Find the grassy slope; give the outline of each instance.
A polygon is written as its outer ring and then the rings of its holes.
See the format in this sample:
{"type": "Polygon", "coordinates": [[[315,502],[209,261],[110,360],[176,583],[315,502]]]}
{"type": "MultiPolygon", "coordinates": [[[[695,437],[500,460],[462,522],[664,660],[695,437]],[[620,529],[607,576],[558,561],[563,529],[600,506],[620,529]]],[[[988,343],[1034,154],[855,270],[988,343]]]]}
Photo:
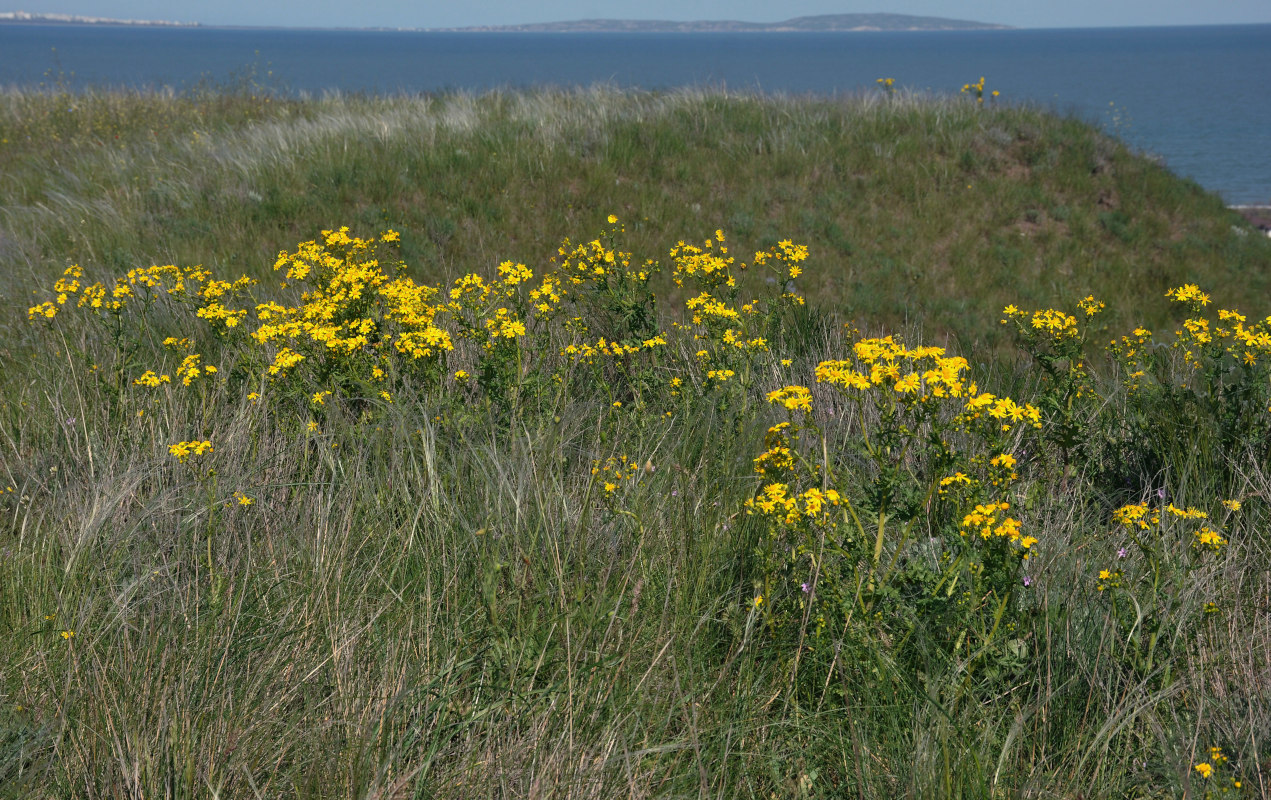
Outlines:
{"type": "Polygon", "coordinates": [[[610,211],[629,221],[635,254],[659,259],[676,239],[702,237],[718,227],[756,250],[785,237],[810,245],[819,278],[802,289],[822,304],[869,324],[894,325],[909,319],[974,344],[997,341],[996,315],[1008,302],[1040,308],[1094,293],[1118,311],[1109,326],[1159,323],[1168,287],[1194,281],[1214,290],[1215,299],[1260,315],[1271,312],[1271,244],[1231,230],[1244,224],[1214,197],[1080,123],[1025,109],[978,109],[970,103],[882,97],[834,101],[695,94],[637,95],[597,90],[580,93],[302,101],[215,94],[194,98],[94,95],[63,98],[9,93],[0,98],[1,291],[10,297],[71,261],[112,270],[153,263],[202,264],[219,272],[264,273],[280,249],[341,223],[368,234],[390,225],[403,232],[403,257],[426,278],[446,278],[508,259],[541,266],[564,235],[581,235],[610,211]]]}
{"type": "MultiPolygon", "coordinates": [[[[601,398],[585,396],[558,419],[437,425],[427,403],[398,402],[375,430],[345,433],[333,418],[317,440],[288,434],[285,415],[256,428],[252,410],[224,391],[202,407],[179,399],[121,423],[104,382],[61,368],[77,341],[38,336],[26,320],[27,296],[70,261],[107,274],[156,262],[201,263],[220,273],[266,274],[277,252],[334,224],[401,230],[404,257],[422,276],[450,276],[510,258],[541,266],[564,235],[589,236],[609,211],[624,216],[635,253],[657,258],[678,238],[700,239],[722,225],[741,248],[790,237],[813,248],[805,291],[818,303],[872,327],[906,322],[994,344],[1001,306],[1061,303],[1092,292],[1109,301],[1113,329],[1161,319],[1165,287],[1193,280],[1248,311],[1265,313],[1271,245],[1231,231],[1237,220],[1215,199],[1080,124],[1031,111],[906,98],[836,102],[695,94],[627,95],[601,90],[579,94],[297,101],[229,94],[192,97],[0,95],[0,484],[18,487],[0,508],[0,797],[91,796],[507,797],[1178,796],[1199,791],[1191,765],[1221,743],[1253,792],[1266,791],[1271,765],[1258,763],[1271,730],[1265,524],[1266,466],[1238,459],[1251,516],[1201,580],[1187,585],[1186,608],[1223,597],[1224,613],[1147,678],[1119,668],[1117,630],[1090,596],[1090,574],[1109,499],[1091,475],[1064,475],[1063,490],[1029,476],[1029,528],[1046,533],[1031,571],[1036,601],[1020,635],[1031,653],[1025,669],[996,678],[987,697],[938,655],[917,679],[886,660],[853,664],[835,679],[849,699],[825,705],[790,703],[783,663],[745,612],[753,592],[744,567],[757,533],[736,511],[756,486],[749,467],[770,414],[762,405],[741,422],[705,409],[664,424],[609,413],[601,398]],[[216,513],[215,574],[204,571],[209,520],[202,484],[151,445],[203,425],[217,433],[218,500],[245,489],[258,503],[216,513]],[[649,455],[658,465],[629,500],[640,526],[592,513],[590,461],[621,453],[649,455]]],[[[1182,453],[1162,480],[1189,500],[1214,487],[1182,453]]],[[[833,329],[803,337],[795,373],[844,351],[833,329]]],[[[1163,632],[1193,630],[1183,613],[1156,621],[1163,632]]]]}

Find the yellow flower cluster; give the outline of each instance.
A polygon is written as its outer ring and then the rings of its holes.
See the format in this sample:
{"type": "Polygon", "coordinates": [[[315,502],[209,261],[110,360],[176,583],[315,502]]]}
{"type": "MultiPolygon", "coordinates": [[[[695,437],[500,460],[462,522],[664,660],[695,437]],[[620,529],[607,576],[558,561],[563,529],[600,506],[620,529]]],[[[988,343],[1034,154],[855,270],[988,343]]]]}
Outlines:
{"type": "MultiPolygon", "coordinates": [[[[1042,309],[1033,313],[1029,322],[1030,327],[1039,332],[1043,332],[1055,340],[1078,337],[1080,333],[1076,318],[1056,309],[1042,309]]],[[[1030,316],[1013,305],[1008,305],[1003,312],[1007,317],[1022,320],[1030,316]]],[[[1088,298],[1081,303],[1093,302],[1093,298],[1088,298]]],[[[1093,315],[1088,310],[1087,315],[1093,315]]]]}
{"type": "Polygon", "coordinates": [[[1078,306],[1085,314],[1087,318],[1091,318],[1103,310],[1107,306],[1104,302],[1096,300],[1092,294],[1078,302],[1078,306]]]}
{"type": "MultiPolygon", "coordinates": [[[[618,457],[610,457],[603,461],[593,461],[592,476],[601,483],[605,497],[612,497],[623,482],[633,479],[639,471],[639,466],[636,460],[624,455],[618,457]]],[[[651,460],[648,466],[652,469],[651,460]]]]}
{"type": "Polygon", "coordinates": [[[169,446],[169,453],[177,459],[179,463],[186,463],[191,457],[199,457],[214,450],[211,441],[205,440],[195,440],[193,441],[184,441],[173,444],[169,446]]]}
{"type": "MultiPolygon", "coordinates": [[[[973,94],[976,98],[977,104],[982,104],[984,98],[986,78],[981,76],[978,82],[965,84],[960,91],[965,94],[973,94]]],[[[992,90],[991,97],[996,98],[1000,96],[1000,90],[992,90]]]]}
{"type": "MultiPolygon", "coordinates": [[[[1211,778],[1216,768],[1219,768],[1229,760],[1220,747],[1211,747],[1209,751],[1209,756],[1208,761],[1196,764],[1193,768],[1202,778],[1207,780],[1211,778]]],[[[1241,787],[1241,782],[1233,780],[1233,785],[1238,791],[1241,787]]]]}
{"type": "MultiPolygon", "coordinates": [[[[733,273],[734,258],[728,254],[723,231],[717,230],[714,239],[707,239],[701,247],[680,241],[669,253],[673,263],[673,279],[677,286],[683,286],[686,278],[693,278],[696,283],[710,290],[725,286],[736,287],[736,279],[733,273]]],[[[745,269],[745,265],[741,264],[738,269],[745,269]]]]}
{"type": "MultiPolygon", "coordinates": [[[[251,334],[254,341],[261,346],[277,348],[267,373],[270,378],[282,376],[309,356],[321,359],[362,357],[365,362],[386,362],[393,351],[414,360],[434,360],[453,348],[449,332],[434,323],[442,306],[434,302],[439,289],[416,284],[408,277],[386,273],[375,254],[376,241],[349,236],[347,228],[322,231],[322,239],[301,243],[294,252],[280,254],[274,265],[275,271],[285,270],[286,279],[309,285],[297,307],[287,307],[275,302],[260,303],[255,309],[262,324],[251,334]]],[[[387,233],[380,241],[395,241],[387,233]]]]}
{"type": "MultiPolygon", "coordinates": [[[[1174,331],[1176,339],[1172,347],[1184,349],[1184,361],[1198,370],[1201,366],[1203,353],[1214,359],[1224,354],[1229,356],[1237,363],[1250,368],[1271,355],[1271,316],[1249,325],[1246,316],[1233,309],[1219,309],[1217,325],[1205,317],[1198,316],[1185,319],[1181,328],[1174,331]]],[[[1175,301],[1186,304],[1198,315],[1211,299],[1195,285],[1189,284],[1169,291],[1166,295],[1175,301]]]]}
{"type": "Polygon", "coordinates": [[[219,370],[213,365],[200,365],[201,358],[200,354],[192,354],[185,357],[175,373],[185,386],[189,386],[201,376],[215,374],[219,370]]]}
{"type": "Polygon", "coordinates": [[[721,343],[743,351],[754,352],[760,352],[769,350],[767,339],[757,336],[747,339],[743,331],[726,328],[720,339],[721,343]]]}
{"type": "Polygon", "coordinates": [[[767,393],[767,400],[771,403],[783,405],[788,410],[800,410],[810,412],[812,408],[812,400],[810,390],[802,386],[792,385],[767,393]]]}
{"type": "Polygon", "coordinates": [[[771,483],[764,486],[756,497],[747,500],[744,505],[748,515],[757,514],[770,517],[786,525],[794,525],[805,519],[812,521],[824,518],[830,507],[841,505],[842,497],[836,490],[811,488],[801,493],[796,493],[786,483],[771,483]]]}
{"type": "Polygon", "coordinates": [[[204,304],[196,312],[198,317],[208,320],[222,330],[236,327],[248,313],[247,309],[234,309],[226,307],[222,302],[222,298],[236,296],[256,282],[244,276],[233,282],[217,280],[207,280],[198,293],[204,304]]]}
{"type": "Polygon", "coordinates": [[[784,473],[794,469],[795,463],[794,454],[791,448],[793,435],[790,423],[783,422],[770,427],[765,435],[765,446],[766,450],[753,460],[754,469],[757,474],[765,475],[771,472],[784,473]]]}
{"type": "Polygon", "coordinates": [[[908,348],[891,336],[883,338],[862,339],[854,344],[857,361],[833,360],[820,362],[815,373],[818,382],[863,391],[876,387],[889,388],[904,400],[930,402],[938,399],[966,397],[963,420],[969,422],[986,414],[999,421],[1005,431],[1014,424],[1025,421],[1040,428],[1040,410],[1031,404],[1018,404],[1010,398],[978,391],[976,384],[963,382],[962,375],[969,365],[963,357],[946,357],[944,349],[937,347],[908,348]]]}
{"type": "Polygon", "coordinates": [[[961,376],[969,364],[963,357],[945,357],[945,349],[937,347],[908,348],[891,336],[882,338],[861,339],[854,344],[854,352],[858,363],[848,360],[831,360],[820,362],[815,372],[818,383],[826,383],[844,388],[866,391],[876,386],[890,388],[900,395],[910,395],[917,400],[970,396],[976,395],[976,385],[964,383],[961,376]]]}
{"type": "Polygon", "coordinates": [[[797,245],[788,239],[779,241],[776,246],[765,252],[756,252],[753,261],[756,267],[767,266],[776,267],[777,277],[793,280],[801,275],[803,270],[801,265],[808,257],[809,253],[806,245],[797,245]]]}
{"type": "Polygon", "coordinates": [[[133,381],[133,385],[149,387],[150,388],[156,388],[163,384],[171,383],[171,378],[168,374],[158,375],[152,371],[148,370],[133,381]]]}
{"type": "Polygon", "coordinates": [[[945,495],[961,487],[972,487],[976,485],[976,481],[959,470],[954,475],[945,477],[940,480],[938,494],[945,495]]]}
{"type": "Polygon", "coordinates": [[[485,326],[493,338],[514,339],[527,333],[525,324],[506,308],[501,307],[496,309],[493,316],[485,320],[485,326]]]}
{"type": "MultiPolygon", "coordinates": [[[[1146,503],[1124,505],[1112,512],[1113,520],[1129,531],[1132,539],[1140,548],[1149,551],[1165,545],[1169,540],[1163,538],[1168,529],[1168,520],[1176,520],[1193,522],[1206,521],[1199,528],[1191,529],[1188,539],[1193,550],[1199,552],[1217,552],[1229,542],[1221,533],[1221,526],[1210,520],[1210,514],[1202,510],[1189,506],[1182,509],[1170,502],[1160,509],[1154,509],[1146,503]],[[1134,535],[1142,531],[1153,531],[1155,535],[1146,539],[1134,535]]],[[[1224,500],[1220,502],[1229,512],[1240,509],[1240,501],[1224,500]]],[[[1099,578],[1103,583],[1099,590],[1121,584],[1109,581],[1102,573],[1099,578]]],[[[1125,557],[1125,547],[1118,550],[1118,557],[1125,557]]]]}
{"type": "Polygon", "coordinates": [[[649,349],[666,344],[664,337],[659,336],[652,339],[647,340],[641,344],[624,344],[601,337],[594,345],[585,342],[578,344],[570,344],[561,350],[561,355],[566,356],[577,362],[592,364],[600,357],[620,358],[637,353],[643,348],[649,349]]]}
{"type": "Polygon", "coordinates": [[[692,319],[694,324],[702,325],[704,318],[710,318],[718,320],[737,320],[740,316],[739,312],[716,298],[708,292],[703,292],[697,296],[686,301],[686,307],[693,312],[692,319]]]}
{"type": "Polygon", "coordinates": [[[1140,390],[1145,374],[1144,361],[1148,355],[1152,334],[1150,330],[1138,326],[1130,335],[1123,336],[1119,340],[1111,340],[1107,350],[1118,358],[1124,366],[1125,372],[1123,380],[1128,390],[1132,393],[1140,390]]]}
{"type": "MultiPolygon", "coordinates": [[[[629,280],[640,282],[646,281],[656,269],[656,264],[650,261],[641,266],[633,266],[632,254],[616,249],[597,238],[585,243],[574,244],[567,238],[558,249],[559,263],[557,273],[563,281],[575,287],[585,287],[589,285],[607,285],[611,283],[629,280]]],[[[611,228],[609,235],[610,240],[621,230],[621,226],[611,228]]],[[[610,226],[618,226],[617,218],[610,214],[610,226]]]]}
{"type": "Polygon", "coordinates": [[[1202,292],[1198,286],[1194,284],[1186,284],[1184,285],[1167,291],[1166,296],[1178,302],[1190,305],[1196,310],[1211,303],[1210,296],[1202,292]]]}
{"type": "Polygon", "coordinates": [[[1176,517],[1183,519],[1206,519],[1210,516],[1206,512],[1190,507],[1183,509],[1178,508],[1171,503],[1166,506],[1166,511],[1176,517]]]}
{"type": "Polygon", "coordinates": [[[1098,592],[1103,592],[1110,588],[1118,588],[1124,585],[1124,573],[1120,570],[1112,570],[1104,569],[1099,572],[1096,588],[1098,592]]]}
{"type": "Polygon", "coordinates": [[[1026,552],[1039,540],[1035,537],[1021,535],[1021,522],[1004,514],[1009,508],[1009,503],[1002,501],[977,504],[972,511],[965,515],[961,523],[962,535],[977,534],[983,539],[1003,538],[1018,546],[1026,552]]]}
{"type": "Polygon", "coordinates": [[[180,300],[191,298],[201,303],[198,313],[200,317],[220,321],[226,328],[240,321],[245,311],[226,309],[220,302],[222,297],[232,297],[252,285],[253,281],[245,276],[233,282],[210,281],[210,273],[198,267],[182,268],[171,265],[132,269],[124,277],[116,279],[109,287],[99,282],[86,285],[80,283],[85,274],[79,265],[69,266],[53,285],[55,299],[32,306],[28,311],[29,320],[51,319],[78,294],[74,307],[87,309],[98,315],[102,310],[120,313],[132,299],[153,302],[161,294],[180,300]]]}
{"type": "Polygon", "coordinates": [[[1159,512],[1149,512],[1148,504],[1130,504],[1117,509],[1113,513],[1114,520],[1126,527],[1146,530],[1153,525],[1159,524],[1160,520],[1159,512]]]}
{"type": "Polygon", "coordinates": [[[1193,546],[1199,549],[1205,549],[1215,553],[1224,545],[1228,543],[1226,539],[1221,536],[1221,534],[1208,527],[1202,527],[1193,533],[1194,539],[1193,546]]]}

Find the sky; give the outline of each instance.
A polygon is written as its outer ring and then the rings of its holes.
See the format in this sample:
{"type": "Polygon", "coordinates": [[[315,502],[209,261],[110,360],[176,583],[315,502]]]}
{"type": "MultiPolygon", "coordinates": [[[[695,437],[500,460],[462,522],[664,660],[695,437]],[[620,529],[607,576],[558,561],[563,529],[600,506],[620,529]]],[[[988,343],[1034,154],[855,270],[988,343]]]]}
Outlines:
{"type": "Polygon", "coordinates": [[[316,27],[416,27],[423,28],[513,24],[595,18],[690,20],[717,19],[769,22],[817,14],[885,12],[944,17],[1036,28],[1271,23],[1271,3],[1266,0],[1005,0],[908,0],[895,4],[866,0],[649,0],[637,2],[610,0],[469,0],[460,3],[431,0],[362,0],[354,4],[343,0],[135,0],[0,0],[0,11],[20,10],[36,13],[60,13],[110,18],[170,20],[217,25],[316,27]]]}

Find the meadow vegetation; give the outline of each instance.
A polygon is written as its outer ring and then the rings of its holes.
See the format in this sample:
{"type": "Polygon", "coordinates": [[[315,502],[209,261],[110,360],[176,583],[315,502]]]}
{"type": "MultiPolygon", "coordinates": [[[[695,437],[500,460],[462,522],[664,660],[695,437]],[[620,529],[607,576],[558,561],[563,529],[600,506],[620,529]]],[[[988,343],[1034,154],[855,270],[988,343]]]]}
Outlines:
{"type": "Polygon", "coordinates": [[[916,97],[881,82],[877,96],[829,99],[613,90],[300,99],[245,88],[179,93],[5,91],[0,101],[0,630],[0,797],[1255,797],[1271,793],[1271,308],[1271,245],[1209,195],[1080,121],[996,103],[982,79],[961,98],[916,97]]]}

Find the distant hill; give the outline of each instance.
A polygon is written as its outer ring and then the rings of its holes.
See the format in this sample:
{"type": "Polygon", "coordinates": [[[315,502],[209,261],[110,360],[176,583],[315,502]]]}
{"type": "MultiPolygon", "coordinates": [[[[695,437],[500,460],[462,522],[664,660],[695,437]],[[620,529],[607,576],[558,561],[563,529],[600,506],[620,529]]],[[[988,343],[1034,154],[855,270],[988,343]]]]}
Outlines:
{"type": "Polygon", "coordinates": [[[194,23],[154,20],[130,20],[94,17],[55,13],[33,13],[22,11],[0,12],[0,23],[71,24],[183,27],[193,27],[199,24],[194,23]]]}
{"type": "MultiPolygon", "coordinates": [[[[596,19],[511,25],[477,26],[454,28],[394,28],[376,27],[369,30],[423,30],[439,32],[611,33],[804,32],[983,30],[1007,29],[1011,26],[962,20],[883,13],[804,16],[780,22],[760,23],[729,20],[684,21],[596,19]]],[[[55,13],[16,12],[0,12],[0,24],[11,23],[181,27],[200,27],[201,23],[149,20],[118,19],[55,13]]]]}
{"type": "Polygon", "coordinates": [[[973,30],[1006,29],[1010,26],[961,20],[882,13],[868,14],[840,14],[796,17],[782,22],[760,23],[727,20],[707,21],[680,21],[596,19],[500,26],[480,26],[434,30],[466,32],[594,33],[601,32],[637,33],[769,32],[919,31],[924,30],[973,30]]]}

